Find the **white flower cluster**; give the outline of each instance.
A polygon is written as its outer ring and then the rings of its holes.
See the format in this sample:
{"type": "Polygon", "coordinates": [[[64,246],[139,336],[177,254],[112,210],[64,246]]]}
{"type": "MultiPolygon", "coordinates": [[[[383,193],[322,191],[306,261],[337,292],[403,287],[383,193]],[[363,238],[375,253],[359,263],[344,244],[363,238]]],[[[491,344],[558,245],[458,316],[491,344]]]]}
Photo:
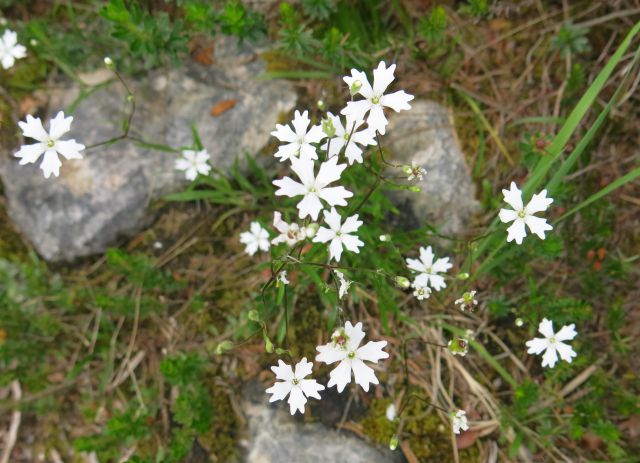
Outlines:
{"type": "MultiPolygon", "coordinates": [[[[336,386],[338,392],[342,392],[352,380],[352,375],[356,383],[368,392],[370,384],[379,384],[373,369],[364,362],[375,363],[390,356],[382,349],[387,345],[387,341],[369,341],[366,345],[360,346],[365,336],[361,321],[354,326],[348,320],[344,326],[334,332],[329,343],[317,347],[318,354],[315,360],[329,364],[340,362],[330,373],[330,379],[326,387],[336,386]]],[[[279,365],[271,367],[277,379],[281,380],[265,391],[271,395],[270,402],[281,400],[289,396],[290,414],[294,414],[298,411],[304,414],[304,408],[308,397],[322,399],[318,393],[326,388],[314,380],[304,378],[312,373],[312,364],[305,357],[295,366],[295,370],[279,359],[279,365]]]]}

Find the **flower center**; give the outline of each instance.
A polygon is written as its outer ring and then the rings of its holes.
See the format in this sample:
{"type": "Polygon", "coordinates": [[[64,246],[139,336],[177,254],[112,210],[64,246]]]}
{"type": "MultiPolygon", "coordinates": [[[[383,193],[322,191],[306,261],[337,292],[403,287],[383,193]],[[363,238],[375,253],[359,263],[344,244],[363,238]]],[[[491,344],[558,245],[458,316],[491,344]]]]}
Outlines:
{"type": "Polygon", "coordinates": [[[349,140],[349,133],[345,132],[345,134],[343,136],[344,140],[347,141],[349,140]]]}
{"type": "Polygon", "coordinates": [[[373,98],[372,96],[371,102],[374,104],[379,104],[380,100],[380,97],[376,96],[374,96],[373,98]]]}
{"type": "Polygon", "coordinates": [[[556,340],[555,336],[553,336],[548,340],[550,345],[556,344],[557,340],[556,340]]]}
{"type": "Polygon", "coordinates": [[[56,142],[54,140],[50,139],[49,139],[46,144],[48,148],[50,148],[54,147],[54,146],[56,142]]]}
{"type": "Polygon", "coordinates": [[[524,210],[522,210],[518,212],[518,217],[524,219],[526,215],[526,214],[524,210]]]}
{"type": "Polygon", "coordinates": [[[348,358],[350,359],[354,359],[356,355],[357,354],[353,351],[352,351],[348,353],[348,358]]]}
{"type": "Polygon", "coordinates": [[[293,386],[294,385],[298,385],[299,384],[299,380],[296,378],[295,377],[292,381],[293,386]]]}
{"type": "Polygon", "coordinates": [[[309,188],[308,191],[310,193],[315,193],[316,191],[316,190],[315,186],[313,186],[309,188]]]}

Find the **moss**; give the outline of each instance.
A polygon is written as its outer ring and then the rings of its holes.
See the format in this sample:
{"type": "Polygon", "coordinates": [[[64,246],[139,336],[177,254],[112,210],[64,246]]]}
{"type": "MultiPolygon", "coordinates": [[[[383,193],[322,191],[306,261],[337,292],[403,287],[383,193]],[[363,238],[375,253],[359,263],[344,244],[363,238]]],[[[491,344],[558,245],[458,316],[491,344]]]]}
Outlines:
{"type": "MultiPolygon", "coordinates": [[[[404,422],[401,439],[407,441],[412,451],[421,463],[450,461],[452,457],[450,430],[444,425],[439,417],[432,409],[422,402],[413,400],[407,407],[403,414],[406,418],[404,422]]],[[[390,422],[386,417],[386,410],[391,403],[391,399],[374,400],[367,414],[360,422],[365,435],[377,443],[388,446],[391,438],[397,430],[397,422],[390,422]]],[[[479,453],[476,447],[459,450],[460,462],[478,462],[479,453]]]]}
{"type": "Polygon", "coordinates": [[[238,437],[240,430],[240,426],[236,418],[235,412],[232,405],[229,397],[222,386],[214,385],[212,388],[212,397],[214,414],[210,431],[207,435],[199,436],[199,441],[208,452],[212,462],[232,462],[237,460],[238,437]]]}

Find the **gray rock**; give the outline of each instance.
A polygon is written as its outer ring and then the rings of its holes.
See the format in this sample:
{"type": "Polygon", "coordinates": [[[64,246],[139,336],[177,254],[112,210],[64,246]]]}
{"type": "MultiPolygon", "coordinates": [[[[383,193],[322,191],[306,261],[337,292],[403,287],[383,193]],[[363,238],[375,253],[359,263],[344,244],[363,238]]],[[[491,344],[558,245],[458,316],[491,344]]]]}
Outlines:
{"type": "Polygon", "coordinates": [[[474,197],[474,186],[447,109],[434,102],[414,100],[410,111],[390,114],[387,134],[381,143],[392,152],[394,163],[411,164],[412,160],[426,169],[428,173],[422,182],[415,183],[423,189],[419,194],[407,191],[395,192],[392,196],[395,202],[406,212],[412,216],[412,225],[422,225],[426,222],[435,227],[444,235],[457,235],[465,231],[465,225],[478,208],[478,204],[474,197]]]}
{"type": "Polygon", "coordinates": [[[246,454],[243,460],[249,463],[271,463],[276,462],[299,463],[396,463],[404,461],[400,451],[392,452],[388,449],[376,447],[349,433],[331,430],[320,424],[312,423],[304,423],[299,415],[291,417],[287,402],[279,402],[269,405],[264,389],[257,391],[245,392],[245,400],[242,407],[248,421],[249,437],[245,444],[246,454]]]}
{"type": "MultiPolygon", "coordinates": [[[[120,141],[111,145],[88,150],[83,160],[63,161],[60,178],[44,179],[38,165],[20,166],[12,155],[16,147],[0,147],[0,173],[12,220],[43,257],[50,261],[63,261],[102,252],[122,235],[127,236],[138,231],[149,222],[148,203],[168,193],[180,190],[187,184],[182,173],[173,169],[177,153],[149,149],[130,141],[120,141]]],[[[256,80],[265,67],[252,49],[236,47],[235,40],[222,38],[217,44],[215,65],[206,67],[191,62],[183,67],[130,82],[137,106],[131,129],[132,134],[149,142],[178,148],[193,146],[192,125],[197,128],[203,145],[211,155],[211,163],[218,168],[226,168],[246,153],[255,154],[268,143],[272,131],[282,114],[292,110],[296,102],[296,93],[288,82],[256,80]],[[236,105],[216,118],[210,114],[212,107],[225,100],[236,100],[236,105]]],[[[128,111],[124,88],[115,82],[80,98],[80,87],[71,85],[53,93],[49,105],[51,116],[78,100],[71,131],[67,136],[88,146],[119,135],[121,124],[128,111]]]]}

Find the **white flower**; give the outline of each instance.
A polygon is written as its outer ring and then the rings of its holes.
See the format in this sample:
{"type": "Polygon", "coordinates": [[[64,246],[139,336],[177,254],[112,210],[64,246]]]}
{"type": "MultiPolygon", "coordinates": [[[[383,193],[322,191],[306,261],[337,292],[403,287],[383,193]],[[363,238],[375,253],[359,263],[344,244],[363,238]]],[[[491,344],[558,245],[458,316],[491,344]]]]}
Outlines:
{"type": "Polygon", "coordinates": [[[345,279],[344,274],[338,270],[334,270],[334,271],[338,278],[339,282],[339,287],[338,294],[340,299],[341,299],[347,294],[352,283],[350,280],[345,279]]]}
{"type": "Polygon", "coordinates": [[[271,370],[276,374],[276,378],[283,381],[277,382],[271,387],[266,389],[266,393],[271,394],[269,402],[273,402],[278,400],[282,400],[289,394],[290,415],[294,415],[298,411],[304,414],[304,409],[308,397],[320,399],[319,391],[326,389],[314,379],[303,379],[312,373],[313,364],[304,357],[295,367],[295,371],[281,360],[278,361],[278,366],[272,366],[271,370]]]}
{"type": "Polygon", "coordinates": [[[509,242],[515,240],[516,244],[521,244],[526,235],[525,224],[528,226],[531,232],[537,235],[542,239],[545,239],[545,232],[554,228],[546,222],[546,219],[534,216],[533,214],[547,210],[548,206],[553,202],[553,198],[546,198],[547,193],[546,189],[538,194],[534,194],[527,206],[523,207],[522,192],[517,187],[515,183],[511,181],[510,190],[502,189],[505,202],[511,206],[515,210],[505,209],[501,209],[499,215],[500,220],[504,223],[513,222],[513,224],[507,229],[508,233],[507,240],[509,242]]]}
{"type": "Polygon", "coordinates": [[[382,350],[387,345],[387,341],[369,342],[360,348],[359,346],[365,335],[362,329],[362,323],[358,322],[354,327],[348,320],[344,327],[337,330],[333,333],[330,343],[317,347],[318,354],[316,360],[329,364],[340,362],[338,366],[331,371],[328,387],[336,386],[338,392],[342,392],[347,384],[351,382],[351,372],[353,371],[355,382],[368,392],[370,383],[379,384],[373,369],[366,365],[363,361],[376,362],[382,359],[388,358],[388,354],[382,350]]]}
{"type": "Polygon", "coordinates": [[[472,311],[477,306],[478,302],[475,298],[476,291],[471,289],[471,291],[463,293],[462,297],[454,301],[454,305],[459,305],[462,311],[468,310],[472,311]]]}
{"type": "Polygon", "coordinates": [[[348,217],[342,225],[341,220],[341,216],[333,206],[331,211],[323,210],[324,220],[330,228],[320,226],[312,242],[323,243],[330,241],[329,250],[330,258],[340,262],[343,247],[352,252],[359,253],[359,248],[365,245],[357,236],[349,234],[357,231],[363,222],[358,220],[358,214],[348,217]]]}
{"type": "Polygon", "coordinates": [[[422,300],[427,299],[430,297],[432,290],[427,286],[417,285],[414,289],[413,295],[419,300],[422,300]]]}
{"type": "Polygon", "coordinates": [[[283,284],[283,285],[287,285],[290,283],[288,279],[287,278],[287,272],[286,270],[282,270],[278,275],[277,278],[277,282],[283,284]]]}
{"type": "Polygon", "coordinates": [[[296,223],[292,223],[290,224],[282,220],[282,214],[275,210],[274,215],[273,225],[280,234],[270,242],[274,245],[277,245],[281,243],[287,243],[287,245],[292,246],[312,235],[313,233],[310,226],[305,227],[301,227],[296,223]]]}
{"type": "Polygon", "coordinates": [[[196,179],[199,174],[208,175],[211,169],[211,167],[208,162],[210,157],[206,150],[197,151],[189,150],[185,150],[181,152],[183,157],[176,160],[175,163],[175,169],[185,171],[185,175],[186,179],[192,181],[196,179]]]}
{"type": "Polygon", "coordinates": [[[421,286],[431,286],[434,290],[439,290],[446,287],[445,279],[437,273],[442,273],[448,271],[452,266],[448,257],[437,259],[434,263],[434,254],[430,245],[426,248],[420,247],[420,260],[408,258],[406,260],[409,269],[419,273],[414,280],[413,287],[417,288],[421,286]]]}
{"type": "Polygon", "coordinates": [[[466,431],[469,429],[466,414],[466,412],[462,410],[458,410],[455,414],[451,412],[450,416],[452,420],[452,426],[454,434],[460,434],[460,430],[466,431]]]}
{"type": "Polygon", "coordinates": [[[11,68],[14,64],[16,59],[26,58],[26,48],[17,42],[17,33],[7,29],[0,39],[0,63],[5,70],[11,68]]]}
{"type": "Polygon", "coordinates": [[[345,155],[350,166],[355,162],[362,163],[363,159],[362,155],[363,149],[357,145],[367,146],[368,145],[376,145],[375,133],[367,128],[359,131],[356,130],[364,124],[364,120],[354,121],[348,116],[344,127],[339,117],[329,112],[327,115],[332,120],[335,130],[335,136],[321,146],[323,150],[329,149],[328,155],[330,158],[339,154],[346,144],[345,155]]]}
{"type": "Polygon", "coordinates": [[[339,180],[342,172],[348,166],[344,164],[337,164],[339,158],[335,157],[321,164],[316,177],[314,173],[314,161],[307,158],[296,158],[291,158],[292,168],[301,181],[297,183],[288,176],[272,182],[280,188],[274,194],[281,196],[295,197],[301,195],[305,197],[297,204],[300,219],[310,216],[313,220],[317,220],[319,213],[323,208],[320,198],[324,200],[331,206],[347,206],[346,198],[351,198],[354,194],[341,186],[335,187],[326,187],[331,183],[339,180]]]}
{"type": "Polygon", "coordinates": [[[422,181],[427,172],[426,170],[414,161],[412,161],[410,166],[404,166],[403,171],[408,176],[406,180],[411,181],[417,178],[419,182],[422,181]]]}
{"type": "Polygon", "coordinates": [[[350,88],[359,88],[357,92],[366,99],[348,102],[346,107],[340,112],[354,120],[362,120],[367,112],[369,112],[367,122],[370,129],[384,135],[386,131],[387,120],[383,111],[383,107],[388,107],[397,112],[411,108],[408,102],[415,98],[402,90],[389,94],[384,94],[385,90],[394,79],[395,63],[388,68],[383,60],[374,71],[373,88],[369,83],[365,73],[355,69],[351,69],[351,76],[345,76],[343,79],[350,88]]]}
{"type": "Polygon", "coordinates": [[[58,153],[69,160],[82,158],[80,151],[84,150],[85,146],[76,142],[74,139],[68,140],[60,140],[60,137],[69,131],[73,117],[64,118],[64,114],[61,110],[54,118],[50,120],[50,128],[48,134],[45,130],[40,119],[27,115],[26,122],[19,122],[19,125],[22,130],[24,136],[35,139],[38,143],[22,146],[15,156],[21,158],[20,163],[22,165],[30,163],[35,163],[44,152],[44,156],[40,166],[45,178],[49,178],[51,174],[58,177],[61,164],[58,153]]]}
{"type": "Polygon", "coordinates": [[[270,247],[269,236],[268,231],[261,226],[260,223],[253,221],[250,226],[250,231],[246,231],[240,234],[240,242],[246,245],[245,252],[251,256],[253,256],[259,249],[263,251],[268,251],[270,247]]]}
{"type": "Polygon", "coordinates": [[[538,355],[545,351],[543,357],[542,366],[554,367],[558,359],[558,353],[561,359],[571,363],[573,358],[577,355],[570,345],[563,343],[562,341],[572,340],[577,334],[575,330],[575,324],[567,325],[563,326],[556,334],[553,330],[553,322],[545,318],[540,322],[538,330],[545,338],[535,338],[526,342],[528,349],[527,353],[538,355]]]}
{"type": "Polygon", "coordinates": [[[389,421],[393,421],[395,420],[397,411],[394,403],[391,403],[387,408],[385,413],[386,417],[389,421]]]}
{"type": "Polygon", "coordinates": [[[280,146],[274,156],[282,161],[296,157],[305,157],[309,159],[318,159],[316,149],[309,143],[319,143],[325,136],[320,125],[313,126],[307,131],[310,121],[307,110],[301,114],[296,109],[294,119],[292,122],[295,131],[288,125],[276,124],[276,130],[270,133],[285,144],[280,146]]]}

